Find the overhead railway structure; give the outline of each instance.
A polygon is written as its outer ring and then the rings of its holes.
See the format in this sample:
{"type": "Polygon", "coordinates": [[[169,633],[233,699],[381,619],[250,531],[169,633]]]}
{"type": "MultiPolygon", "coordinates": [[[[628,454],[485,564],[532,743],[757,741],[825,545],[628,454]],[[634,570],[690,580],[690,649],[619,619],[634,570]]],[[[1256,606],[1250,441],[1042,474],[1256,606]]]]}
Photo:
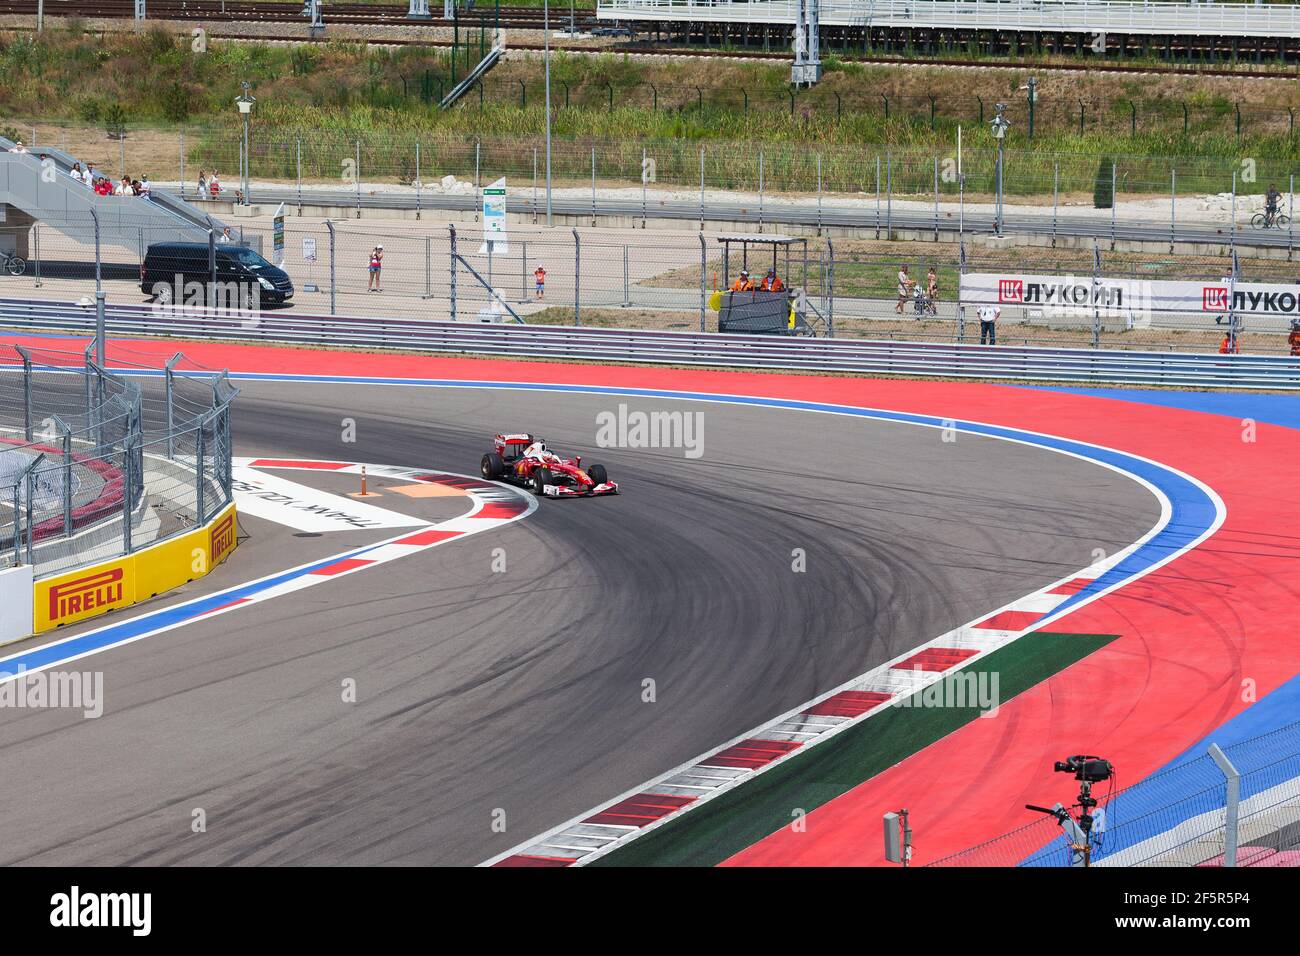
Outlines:
{"type": "MultiPolygon", "coordinates": [[[[1173,2],[1111,2],[1107,0],[820,0],[820,32],[822,53],[909,53],[925,57],[965,51],[987,55],[1074,54],[1106,59],[1145,57],[1196,62],[1240,59],[1293,63],[1300,58],[1300,5],[1173,2]]],[[[799,0],[599,0],[596,17],[603,24],[619,24],[659,42],[774,50],[790,48],[799,10],[799,0]]]]}

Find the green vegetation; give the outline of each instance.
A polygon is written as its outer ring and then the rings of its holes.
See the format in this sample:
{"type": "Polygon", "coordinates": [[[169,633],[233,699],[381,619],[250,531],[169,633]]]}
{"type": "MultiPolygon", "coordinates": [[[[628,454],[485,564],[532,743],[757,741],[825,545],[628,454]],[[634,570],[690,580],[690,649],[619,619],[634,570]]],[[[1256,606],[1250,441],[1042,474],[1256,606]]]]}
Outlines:
{"type": "MultiPolygon", "coordinates": [[[[812,811],[979,717],[978,707],[915,707],[888,709],[802,754],[596,861],[593,866],[713,866],[789,824],[793,808],[812,811]]],[[[962,672],[998,676],[998,695],[1002,704],[1113,641],[1116,636],[1033,633],[995,652],[962,672]]]]}
{"type": "MultiPolygon", "coordinates": [[[[1139,77],[1102,73],[1041,75],[1034,138],[1030,141],[1021,72],[872,66],[827,56],[825,81],[811,91],[791,91],[785,64],[646,60],[611,54],[591,57],[556,53],[552,66],[556,177],[578,183],[591,181],[591,146],[597,147],[598,176],[608,181],[639,182],[643,148],[655,159],[657,184],[699,188],[701,147],[707,183],[714,188],[757,189],[761,153],[765,188],[815,192],[819,179],[827,192],[873,194],[888,182],[896,194],[932,195],[935,187],[952,199],[964,187],[955,176],[956,141],[961,129],[966,195],[988,195],[994,181],[994,152],[986,126],[999,100],[1008,106],[1006,189],[1009,195],[1093,194],[1098,154],[1117,155],[1120,192],[1166,194],[1174,164],[1182,193],[1226,192],[1243,157],[1255,160],[1259,178],[1238,184],[1244,192],[1288,181],[1300,161],[1293,116],[1300,99],[1293,79],[1243,81],[1211,77],[1139,77]]],[[[422,179],[474,169],[474,141],[480,141],[483,170],[527,179],[543,137],[544,94],[537,60],[507,60],[452,110],[438,110],[438,101],[484,48],[478,29],[466,25],[454,69],[450,51],[422,47],[376,48],[344,41],[301,47],[220,41],[203,53],[162,30],[95,37],[72,19],[40,36],[0,36],[0,113],[10,120],[79,123],[113,131],[120,127],[185,127],[189,165],[234,167],[230,146],[239,120],[233,105],[243,79],[254,84],[254,169],[257,176],[295,178],[301,139],[303,179],[338,178],[340,159],[361,147],[361,170],[376,181],[413,179],[415,144],[423,148],[422,179]]]]}

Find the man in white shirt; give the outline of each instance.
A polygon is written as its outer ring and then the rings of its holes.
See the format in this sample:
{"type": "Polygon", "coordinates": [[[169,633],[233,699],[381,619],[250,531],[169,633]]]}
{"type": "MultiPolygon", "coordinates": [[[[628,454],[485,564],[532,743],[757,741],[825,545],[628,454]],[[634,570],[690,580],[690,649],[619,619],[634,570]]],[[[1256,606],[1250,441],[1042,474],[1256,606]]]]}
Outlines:
{"type": "Polygon", "coordinates": [[[996,346],[996,322],[1000,315],[1000,307],[995,305],[983,305],[976,309],[980,324],[980,345],[987,344],[996,346]]]}

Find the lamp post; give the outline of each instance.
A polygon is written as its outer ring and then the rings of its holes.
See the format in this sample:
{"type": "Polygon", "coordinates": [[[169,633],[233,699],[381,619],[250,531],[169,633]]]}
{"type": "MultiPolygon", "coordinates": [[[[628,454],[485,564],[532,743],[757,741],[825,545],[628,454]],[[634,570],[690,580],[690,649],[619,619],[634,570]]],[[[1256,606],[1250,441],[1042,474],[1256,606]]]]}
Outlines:
{"type": "Polygon", "coordinates": [[[1004,116],[1006,105],[998,102],[995,106],[995,116],[991,123],[993,135],[997,142],[998,150],[996,172],[995,234],[1001,237],[1003,229],[1003,181],[1004,159],[1004,144],[1006,132],[1011,124],[1004,116]]]}
{"type": "Polygon", "coordinates": [[[547,226],[553,225],[552,210],[552,158],[551,135],[551,95],[549,57],[549,0],[544,0],[544,62],[545,84],[545,142],[546,202],[547,226]]]}
{"type": "Polygon", "coordinates": [[[249,143],[249,130],[251,113],[255,100],[249,93],[250,85],[249,81],[242,81],[242,94],[235,101],[243,118],[243,146],[242,190],[245,205],[249,205],[249,170],[250,166],[249,143]]]}

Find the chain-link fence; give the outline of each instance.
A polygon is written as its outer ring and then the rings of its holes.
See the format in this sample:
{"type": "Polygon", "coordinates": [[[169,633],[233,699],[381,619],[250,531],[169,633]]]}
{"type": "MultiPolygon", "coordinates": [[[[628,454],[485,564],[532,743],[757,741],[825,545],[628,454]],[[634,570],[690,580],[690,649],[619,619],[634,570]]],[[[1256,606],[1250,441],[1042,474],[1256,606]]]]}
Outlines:
{"type": "MultiPolygon", "coordinates": [[[[1185,759],[1133,786],[1115,792],[1102,801],[1089,835],[1090,864],[1106,866],[1228,866],[1300,867],[1300,725],[1299,721],[1259,736],[1185,759]]],[[[929,865],[940,866],[1076,866],[1084,864],[1079,833],[1046,814],[1023,827],[929,865]]]]}
{"type": "MultiPolygon", "coordinates": [[[[905,146],[850,145],[755,138],[703,142],[680,139],[554,137],[548,158],[542,123],[519,125],[520,135],[468,137],[455,130],[410,131],[289,130],[253,124],[247,158],[248,196],[242,196],[245,159],[242,129],[226,127],[120,128],[111,147],[98,127],[40,124],[30,130],[41,142],[67,150],[114,176],[143,177],[192,201],[231,200],[355,207],[445,208],[449,200],[478,200],[483,186],[503,176],[535,217],[545,214],[548,198],[598,206],[603,214],[717,221],[733,217],[738,206],[760,221],[781,212],[820,227],[850,212],[880,234],[914,226],[917,218],[933,213],[945,229],[983,230],[994,217],[1033,216],[1043,231],[1070,235],[1143,228],[1156,237],[1204,241],[1207,227],[1224,242],[1281,241],[1293,249],[1296,157],[1293,109],[1250,112],[1228,102],[1206,108],[1168,101],[1157,112],[1191,131],[1204,124],[1246,131],[1267,128],[1282,146],[1245,150],[1226,136],[1222,151],[1180,156],[1124,153],[1122,133],[1150,131],[1127,100],[1121,110],[1074,104],[1039,105],[1033,122],[1040,131],[1054,123],[1115,130],[1115,152],[1039,149],[1030,137],[1027,104],[964,101],[945,116],[937,100],[838,96],[823,108],[852,116],[867,110],[952,133],[947,145],[905,146]],[[996,105],[1004,105],[1012,127],[1000,149],[987,131],[996,105]],[[1276,190],[1275,213],[1264,217],[1269,190],[1276,190]],[[955,134],[966,122],[964,147],[955,134]]],[[[603,87],[597,91],[620,106],[648,97],[666,111],[682,111],[703,93],[642,85],[634,91],[603,87]]],[[[788,92],[730,90],[719,93],[751,104],[757,128],[776,104],[794,117],[805,115],[788,92]]],[[[538,99],[525,83],[521,100],[531,109],[538,99]]]]}
{"type": "MultiPolygon", "coordinates": [[[[879,240],[682,230],[555,228],[511,223],[506,240],[473,223],[457,227],[425,220],[391,223],[287,217],[279,233],[268,217],[241,219],[226,242],[214,237],[195,245],[192,266],[155,269],[166,281],[166,296],[152,303],[140,283],[147,249],[130,228],[126,240],[96,244],[64,220],[29,227],[32,255],[23,274],[0,276],[0,303],[46,299],[93,308],[93,292],[103,288],[110,303],[162,308],[194,303],[172,273],[196,290],[201,305],[209,281],[219,284],[215,249],[245,250],[267,265],[281,264],[294,290],[287,302],[238,300],[234,321],[257,323],[260,317],[330,316],[694,331],[718,330],[718,293],[731,287],[743,267],[757,284],[771,268],[790,293],[797,314],[816,335],[921,342],[980,343],[979,302],[961,295],[963,276],[1031,272],[1085,283],[1124,281],[1136,287],[1171,280],[1221,286],[1267,284],[1282,294],[1270,313],[1229,305],[1211,311],[1198,300],[1185,308],[1060,309],[1003,304],[996,329],[998,345],[1210,352],[1223,350],[1262,355],[1293,355],[1300,338],[1291,331],[1300,311],[1293,308],[1300,267],[1280,256],[1251,256],[1226,248],[1222,254],[1185,255],[1114,251],[1103,240],[1075,247],[1020,247],[952,237],[936,242],[900,244],[879,240]],[[909,295],[900,296],[899,272],[908,268],[909,295]]],[[[258,275],[269,274],[260,266],[242,274],[252,291],[258,275]]]]}
{"type": "Polygon", "coordinates": [[[109,371],[96,361],[91,348],[75,353],[16,346],[0,351],[0,569],[27,563],[40,578],[124,554],[203,525],[232,500],[229,406],[236,392],[224,374],[198,369],[178,354],[161,368],[152,363],[134,364],[127,355],[115,357],[116,370],[109,371]]]}

